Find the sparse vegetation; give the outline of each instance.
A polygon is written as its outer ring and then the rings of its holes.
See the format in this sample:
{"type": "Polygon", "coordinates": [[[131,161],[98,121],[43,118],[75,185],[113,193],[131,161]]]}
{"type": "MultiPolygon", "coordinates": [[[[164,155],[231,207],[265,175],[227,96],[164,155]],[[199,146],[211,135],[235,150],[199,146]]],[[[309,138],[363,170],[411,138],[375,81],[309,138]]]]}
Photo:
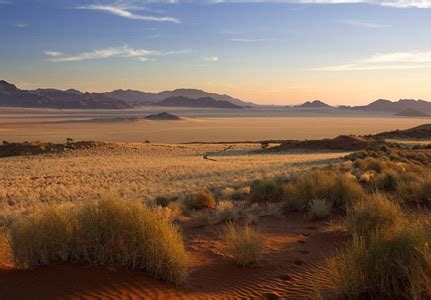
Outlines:
{"type": "Polygon", "coordinates": [[[283,185],[275,180],[273,179],[265,179],[261,180],[257,180],[252,183],[251,187],[250,196],[252,201],[257,202],[279,202],[283,200],[283,185]]]}
{"type": "Polygon", "coordinates": [[[299,177],[296,181],[289,183],[285,186],[284,193],[285,205],[286,209],[291,210],[305,211],[309,206],[311,201],[315,199],[325,199],[332,208],[345,208],[350,204],[362,197],[364,193],[360,185],[353,179],[342,174],[327,173],[320,171],[313,171],[305,174],[299,177]]]}
{"type": "Polygon", "coordinates": [[[354,235],[353,240],[347,244],[340,254],[329,262],[329,274],[332,280],[336,295],[341,298],[356,299],[360,298],[369,299],[424,299],[431,296],[431,264],[430,231],[416,223],[403,226],[399,226],[391,230],[378,230],[373,232],[367,237],[354,235]]]}
{"type": "Polygon", "coordinates": [[[348,210],[347,218],[349,230],[354,234],[362,236],[366,236],[375,231],[389,228],[401,225],[405,222],[405,219],[398,204],[391,201],[381,194],[372,194],[354,204],[352,208],[348,210]]]}
{"type": "Polygon", "coordinates": [[[89,202],[82,206],[71,207],[52,207],[29,216],[20,218],[13,223],[10,231],[11,247],[12,253],[17,265],[23,268],[31,268],[56,262],[78,262],[103,265],[119,268],[128,268],[134,270],[142,270],[158,278],[177,283],[183,282],[187,276],[187,256],[183,243],[181,235],[168,219],[156,210],[152,210],[139,203],[125,200],[105,199],[95,203],[89,202]]]}
{"type": "Polygon", "coordinates": [[[251,225],[247,225],[241,226],[232,224],[228,224],[225,233],[224,238],[226,245],[226,250],[228,254],[232,256],[237,264],[244,267],[249,266],[257,265],[260,261],[262,257],[262,242],[261,238],[259,234],[251,225]]]}
{"type": "Polygon", "coordinates": [[[214,197],[212,193],[208,191],[202,191],[202,192],[191,194],[185,197],[183,201],[184,204],[187,209],[198,209],[209,208],[213,208],[216,206],[216,202],[214,197]]]}
{"type": "Polygon", "coordinates": [[[315,199],[310,202],[310,203],[308,211],[308,215],[309,219],[323,219],[328,217],[331,213],[331,207],[326,200],[322,199],[315,199]]]}

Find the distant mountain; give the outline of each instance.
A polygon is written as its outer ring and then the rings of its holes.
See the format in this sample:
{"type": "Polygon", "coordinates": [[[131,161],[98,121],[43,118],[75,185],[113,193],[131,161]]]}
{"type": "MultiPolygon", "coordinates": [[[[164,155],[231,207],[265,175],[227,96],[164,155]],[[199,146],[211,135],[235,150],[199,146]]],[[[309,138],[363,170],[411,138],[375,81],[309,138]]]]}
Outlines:
{"type": "Polygon", "coordinates": [[[394,114],[395,116],[412,117],[430,117],[430,115],[419,111],[415,109],[409,108],[406,109],[401,111],[401,112],[394,114]]]}
{"type": "Polygon", "coordinates": [[[240,109],[244,108],[244,107],[228,102],[229,101],[217,100],[209,97],[205,97],[196,99],[180,96],[175,97],[169,97],[162,101],[157,102],[156,106],[180,107],[201,108],[211,108],[234,109],[240,109]]]}
{"type": "Polygon", "coordinates": [[[157,102],[162,102],[166,99],[180,97],[195,101],[185,101],[182,99],[180,104],[165,102],[160,105],[165,106],[202,107],[227,108],[237,108],[257,106],[250,102],[246,102],[229,96],[213,93],[208,93],[204,91],[195,89],[179,89],[171,91],[166,91],[158,93],[150,93],[134,90],[115,90],[111,92],[101,93],[88,93],[79,91],[75,89],[62,90],[52,89],[21,90],[14,85],[0,79],[0,106],[47,108],[65,108],[88,109],[120,109],[143,105],[156,105],[157,102]]]}
{"type": "Polygon", "coordinates": [[[407,109],[413,109],[422,112],[431,112],[431,102],[423,100],[405,99],[401,99],[398,101],[394,102],[387,100],[383,99],[379,99],[365,106],[360,106],[352,107],[351,109],[366,111],[379,112],[388,112],[397,113],[407,109]]]}
{"type": "Polygon", "coordinates": [[[116,99],[122,100],[135,105],[144,104],[151,104],[165,100],[166,98],[177,97],[184,97],[192,99],[197,99],[202,98],[209,97],[215,100],[226,101],[236,105],[246,107],[255,106],[257,105],[251,102],[247,102],[231,97],[231,96],[213,93],[209,93],[201,90],[193,89],[177,89],[172,91],[165,91],[158,93],[152,93],[144,92],[133,90],[115,90],[111,92],[104,93],[105,96],[116,99]]]}
{"type": "Polygon", "coordinates": [[[0,82],[0,106],[22,107],[43,108],[60,108],[83,109],[116,109],[131,108],[130,105],[123,101],[106,97],[100,94],[92,93],[82,93],[76,90],[70,90],[64,91],[53,89],[21,90],[14,85],[2,80],[0,82]]]}
{"type": "Polygon", "coordinates": [[[308,101],[300,105],[295,106],[295,107],[302,108],[329,108],[333,107],[319,100],[315,100],[313,101],[308,101]]]}

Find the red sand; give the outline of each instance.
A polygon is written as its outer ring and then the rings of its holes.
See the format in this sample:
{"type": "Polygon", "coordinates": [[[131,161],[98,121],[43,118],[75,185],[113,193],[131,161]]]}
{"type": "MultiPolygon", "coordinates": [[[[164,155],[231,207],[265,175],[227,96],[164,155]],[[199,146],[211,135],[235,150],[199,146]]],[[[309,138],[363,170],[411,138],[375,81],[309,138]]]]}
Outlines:
{"type": "Polygon", "coordinates": [[[238,268],[229,257],[224,256],[224,247],[220,238],[225,225],[221,224],[204,228],[192,228],[189,221],[183,224],[185,240],[191,259],[190,275],[186,284],[179,287],[156,280],[142,273],[111,270],[101,267],[77,265],[53,265],[32,270],[15,270],[4,261],[0,268],[0,299],[81,299],[85,298],[110,299],[204,299],[237,298],[260,298],[275,299],[279,297],[293,299],[312,297],[318,286],[325,288],[329,286],[324,266],[325,260],[334,253],[345,237],[345,233],[326,231],[327,227],[324,222],[308,222],[299,214],[291,214],[285,217],[273,217],[262,219],[258,227],[264,237],[264,259],[260,266],[255,268],[238,268]]]}

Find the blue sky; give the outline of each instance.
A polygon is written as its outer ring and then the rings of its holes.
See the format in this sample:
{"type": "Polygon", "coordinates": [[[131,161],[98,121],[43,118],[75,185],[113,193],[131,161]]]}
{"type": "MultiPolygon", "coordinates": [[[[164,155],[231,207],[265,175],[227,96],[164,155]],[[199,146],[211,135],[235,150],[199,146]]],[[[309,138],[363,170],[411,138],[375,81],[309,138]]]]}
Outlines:
{"type": "Polygon", "coordinates": [[[278,1],[134,1],[0,0],[0,77],[15,83],[22,88],[51,87],[66,89],[71,87],[91,91],[102,91],[125,88],[153,91],[189,87],[224,93],[261,103],[290,104],[316,98],[334,104],[352,104],[367,103],[379,98],[420,98],[431,99],[431,1],[302,0],[278,1]]]}

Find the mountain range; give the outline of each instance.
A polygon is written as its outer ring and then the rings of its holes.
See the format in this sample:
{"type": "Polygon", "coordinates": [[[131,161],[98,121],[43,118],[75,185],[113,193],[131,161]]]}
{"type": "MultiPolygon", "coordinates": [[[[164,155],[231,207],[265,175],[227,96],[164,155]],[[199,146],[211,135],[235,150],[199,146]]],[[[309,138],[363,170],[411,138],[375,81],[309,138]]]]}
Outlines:
{"type": "MultiPolygon", "coordinates": [[[[0,106],[42,108],[87,109],[128,109],[139,106],[156,106],[202,108],[237,109],[256,107],[264,107],[223,94],[210,93],[196,89],[179,89],[155,93],[132,90],[115,90],[110,92],[96,93],[82,92],[75,89],[62,90],[54,89],[43,89],[27,90],[19,89],[13,84],[0,79],[0,106]]],[[[285,109],[298,109],[322,111],[336,113],[341,110],[345,113],[357,111],[385,113],[401,116],[427,116],[431,111],[431,102],[423,100],[401,99],[395,102],[383,99],[379,99],[367,105],[357,106],[331,106],[319,100],[308,101],[300,105],[285,107],[285,109]]],[[[282,105],[273,107],[283,109],[282,105]]]]}
{"type": "Polygon", "coordinates": [[[3,80],[0,80],[0,106],[18,107],[80,109],[123,109],[146,105],[209,108],[215,108],[238,109],[245,107],[255,106],[255,104],[236,99],[227,95],[216,94],[194,89],[179,89],[171,91],[166,91],[158,93],[150,93],[133,90],[115,90],[111,92],[99,93],[93,93],[83,92],[73,89],[66,90],[50,89],[23,90],[18,88],[14,85],[3,80]]]}

